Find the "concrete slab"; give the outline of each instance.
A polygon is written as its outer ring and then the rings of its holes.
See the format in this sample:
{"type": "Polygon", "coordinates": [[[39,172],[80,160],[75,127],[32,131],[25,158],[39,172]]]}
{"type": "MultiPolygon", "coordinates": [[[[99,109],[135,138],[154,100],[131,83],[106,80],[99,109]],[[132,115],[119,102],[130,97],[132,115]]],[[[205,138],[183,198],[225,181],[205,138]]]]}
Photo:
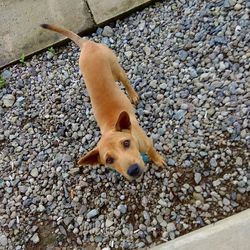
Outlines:
{"type": "Polygon", "coordinates": [[[45,48],[54,43],[64,39],[62,36],[44,30],[39,27],[39,24],[47,22],[48,23],[54,23],[59,24],[79,33],[94,27],[95,25],[90,13],[87,5],[84,0],[46,0],[42,1],[32,0],[19,1],[15,0],[7,0],[9,1],[0,0],[0,7],[1,11],[0,20],[0,56],[0,68],[12,61],[19,59],[22,52],[26,55],[34,53],[34,52],[45,48]]]}
{"type": "Polygon", "coordinates": [[[108,21],[109,20],[119,16],[134,9],[147,3],[151,3],[151,0],[87,0],[89,6],[95,21],[97,25],[99,25],[108,21]]]}
{"type": "Polygon", "coordinates": [[[250,208],[238,214],[230,217],[229,217],[218,222],[180,237],[167,243],[151,248],[151,250],[215,250],[250,250],[250,208]]]}

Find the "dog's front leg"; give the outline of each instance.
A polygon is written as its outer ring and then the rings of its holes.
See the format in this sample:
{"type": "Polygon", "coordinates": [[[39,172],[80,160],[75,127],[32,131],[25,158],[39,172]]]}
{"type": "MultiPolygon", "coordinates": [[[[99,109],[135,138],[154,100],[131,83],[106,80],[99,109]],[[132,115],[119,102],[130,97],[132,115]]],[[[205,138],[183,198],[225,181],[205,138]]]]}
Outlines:
{"type": "Polygon", "coordinates": [[[164,157],[161,156],[155,149],[153,145],[152,141],[146,134],[143,129],[139,126],[134,126],[134,130],[135,136],[136,137],[139,144],[139,151],[142,153],[146,153],[151,160],[158,166],[160,167],[164,167],[166,165],[164,157]]]}
{"type": "Polygon", "coordinates": [[[165,160],[154,148],[152,144],[151,145],[148,149],[147,152],[147,154],[149,157],[154,163],[155,164],[160,167],[162,167],[166,166],[166,164],[165,160]]]}

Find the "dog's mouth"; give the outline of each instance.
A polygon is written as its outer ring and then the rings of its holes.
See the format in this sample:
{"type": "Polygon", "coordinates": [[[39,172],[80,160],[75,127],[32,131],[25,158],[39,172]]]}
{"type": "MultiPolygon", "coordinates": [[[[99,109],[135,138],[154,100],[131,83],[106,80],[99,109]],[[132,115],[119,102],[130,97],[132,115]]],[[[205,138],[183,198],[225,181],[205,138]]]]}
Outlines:
{"type": "Polygon", "coordinates": [[[133,180],[139,179],[143,174],[143,171],[140,171],[136,176],[132,177],[132,181],[133,180]]]}

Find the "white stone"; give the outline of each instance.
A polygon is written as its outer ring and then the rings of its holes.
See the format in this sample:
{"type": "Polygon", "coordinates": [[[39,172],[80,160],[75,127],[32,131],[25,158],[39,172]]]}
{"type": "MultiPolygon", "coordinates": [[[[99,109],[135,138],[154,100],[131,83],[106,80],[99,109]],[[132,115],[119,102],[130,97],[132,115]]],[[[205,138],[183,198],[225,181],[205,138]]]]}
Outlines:
{"type": "Polygon", "coordinates": [[[6,246],[8,242],[8,240],[6,236],[4,235],[0,235],[0,246],[6,246]]]}
{"type": "Polygon", "coordinates": [[[9,107],[13,106],[13,105],[15,102],[15,97],[13,95],[9,94],[5,95],[3,97],[3,103],[5,107],[9,107]]]}
{"type": "Polygon", "coordinates": [[[201,174],[199,173],[195,173],[194,178],[196,184],[198,184],[201,180],[201,174]]]}
{"type": "Polygon", "coordinates": [[[168,223],[167,226],[167,232],[171,232],[176,230],[175,224],[173,223],[168,223]]]}
{"type": "Polygon", "coordinates": [[[31,174],[32,177],[37,177],[38,175],[38,170],[39,169],[35,168],[33,169],[32,169],[30,174],[31,174]]]}
{"type": "Polygon", "coordinates": [[[109,227],[113,225],[114,223],[114,222],[108,219],[107,218],[105,225],[106,223],[106,227],[109,227]]]}
{"type": "Polygon", "coordinates": [[[36,244],[40,241],[39,237],[37,233],[36,233],[32,236],[31,241],[35,244],[36,244]]]}
{"type": "Polygon", "coordinates": [[[78,216],[77,218],[77,222],[80,226],[82,224],[83,220],[83,216],[78,216]]]}

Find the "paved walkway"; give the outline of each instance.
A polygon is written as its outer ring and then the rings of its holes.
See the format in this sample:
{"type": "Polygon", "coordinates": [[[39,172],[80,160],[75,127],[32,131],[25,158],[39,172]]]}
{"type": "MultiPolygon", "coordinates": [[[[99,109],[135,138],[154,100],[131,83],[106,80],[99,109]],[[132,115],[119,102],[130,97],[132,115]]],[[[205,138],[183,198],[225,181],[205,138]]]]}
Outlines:
{"type": "Polygon", "coordinates": [[[169,242],[156,247],[152,248],[152,250],[250,250],[250,208],[238,214],[230,217],[229,217],[214,224],[205,227],[185,235],[169,242]]]}
{"type": "Polygon", "coordinates": [[[61,36],[42,30],[39,25],[42,23],[54,23],[68,28],[78,33],[86,33],[96,28],[96,26],[101,25],[106,22],[137,8],[138,7],[150,2],[152,0],[101,0],[73,0],[69,1],[65,0],[41,1],[25,0],[27,1],[1,1],[0,6],[1,11],[0,20],[1,25],[0,34],[1,39],[0,48],[0,68],[5,66],[20,59],[21,55],[30,55],[61,41],[66,39],[61,36]]]}

